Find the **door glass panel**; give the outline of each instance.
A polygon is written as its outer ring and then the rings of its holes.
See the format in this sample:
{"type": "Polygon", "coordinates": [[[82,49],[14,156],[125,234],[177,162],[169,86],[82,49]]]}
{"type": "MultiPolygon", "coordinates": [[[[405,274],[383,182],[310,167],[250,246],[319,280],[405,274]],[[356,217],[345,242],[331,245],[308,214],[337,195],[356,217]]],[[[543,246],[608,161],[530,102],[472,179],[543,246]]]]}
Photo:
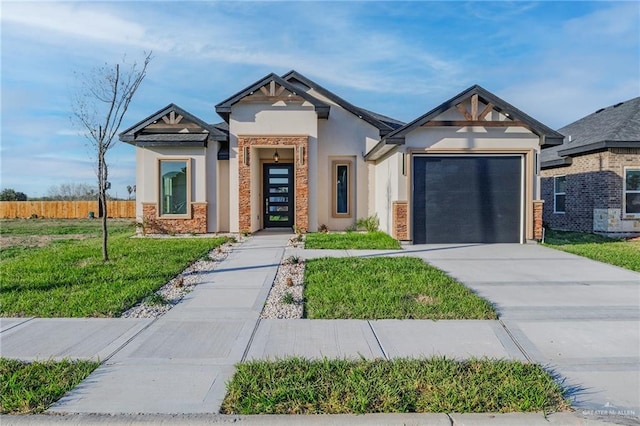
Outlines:
{"type": "Polygon", "coordinates": [[[270,196],[269,198],[269,202],[288,202],[288,197],[278,197],[270,196]]]}
{"type": "Polygon", "coordinates": [[[280,215],[269,215],[269,220],[273,222],[287,222],[288,220],[288,216],[286,215],[278,216],[280,215]]]}
{"type": "Polygon", "coordinates": [[[269,174],[272,175],[287,175],[288,173],[288,169],[284,168],[272,168],[269,170],[269,174]]]}
{"type": "Polygon", "coordinates": [[[272,212],[288,212],[288,206],[269,206],[269,211],[272,212]]]}
{"type": "Polygon", "coordinates": [[[283,186],[279,187],[270,187],[269,190],[270,193],[288,193],[288,186],[283,186]]]}
{"type": "Polygon", "coordinates": [[[288,184],[289,180],[288,178],[275,178],[271,177],[270,179],[269,177],[269,183],[272,184],[288,184]]]}

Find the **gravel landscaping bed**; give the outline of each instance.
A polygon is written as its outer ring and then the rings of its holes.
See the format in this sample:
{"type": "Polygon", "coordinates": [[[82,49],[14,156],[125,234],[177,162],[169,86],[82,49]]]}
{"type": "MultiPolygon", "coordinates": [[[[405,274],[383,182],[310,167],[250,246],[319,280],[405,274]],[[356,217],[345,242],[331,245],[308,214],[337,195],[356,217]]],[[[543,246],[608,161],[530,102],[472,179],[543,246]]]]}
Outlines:
{"type": "MultiPolygon", "coordinates": [[[[300,319],[303,315],[303,286],[305,265],[304,260],[293,256],[291,256],[282,260],[277,272],[275,279],[260,317],[266,319],[300,319]]],[[[298,234],[289,240],[287,246],[295,248],[304,248],[305,238],[304,234],[298,234]]]]}
{"type": "Polygon", "coordinates": [[[291,257],[283,259],[278,269],[273,285],[261,314],[261,318],[268,319],[300,319],[303,315],[303,285],[305,265],[304,259],[291,256],[291,257]]]}
{"type": "Polygon", "coordinates": [[[168,311],[179,302],[188,293],[193,291],[194,287],[200,283],[202,273],[214,270],[218,263],[225,259],[235,246],[247,239],[241,238],[236,242],[227,242],[208,253],[207,258],[198,260],[188,267],[158,290],[153,296],[149,297],[122,314],[121,318],[156,318],[162,315],[168,311]]]}

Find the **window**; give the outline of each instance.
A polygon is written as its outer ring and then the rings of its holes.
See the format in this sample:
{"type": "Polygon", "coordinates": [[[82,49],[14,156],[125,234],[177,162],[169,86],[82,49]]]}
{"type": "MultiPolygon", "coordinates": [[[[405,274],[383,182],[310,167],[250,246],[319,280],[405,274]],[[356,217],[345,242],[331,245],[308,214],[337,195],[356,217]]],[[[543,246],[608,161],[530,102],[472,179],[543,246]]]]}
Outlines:
{"type": "Polygon", "coordinates": [[[566,176],[555,176],[554,179],[554,213],[565,213],[566,187],[566,176]]]}
{"type": "Polygon", "coordinates": [[[625,169],[624,192],[624,214],[629,215],[640,216],[640,168],[633,169],[629,168],[625,169]]]}
{"type": "Polygon", "coordinates": [[[352,190],[351,179],[351,161],[332,161],[332,168],[333,170],[332,175],[333,188],[332,195],[332,216],[336,218],[347,218],[352,217],[351,210],[351,195],[352,190]]]}
{"type": "Polygon", "coordinates": [[[189,215],[189,195],[190,181],[189,177],[190,173],[188,160],[160,160],[160,215],[189,215]]]}

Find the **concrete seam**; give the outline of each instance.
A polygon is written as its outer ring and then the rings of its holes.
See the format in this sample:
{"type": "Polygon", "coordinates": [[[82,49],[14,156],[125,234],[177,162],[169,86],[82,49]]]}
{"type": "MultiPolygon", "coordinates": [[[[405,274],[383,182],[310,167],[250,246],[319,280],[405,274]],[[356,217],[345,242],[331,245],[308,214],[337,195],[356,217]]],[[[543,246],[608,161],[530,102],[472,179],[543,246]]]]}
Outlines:
{"type": "Polygon", "coordinates": [[[115,349],[107,356],[106,356],[104,360],[99,360],[101,365],[105,363],[110,360],[113,356],[119,352],[132,341],[141,333],[153,325],[160,317],[156,317],[148,324],[142,328],[132,336],[115,349]]]}
{"type": "Polygon", "coordinates": [[[449,413],[446,413],[446,415],[448,418],[451,426],[454,426],[455,424],[454,420],[449,413]]]}
{"type": "Polygon", "coordinates": [[[528,362],[532,363],[534,362],[533,360],[529,355],[524,348],[517,339],[503,322],[502,319],[497,320],[501,325],[507,334],[511,339],[516,346],[521,352],[528,361],[528,362]]]}
{"type": "Polygon", "coordinates": [[[2,330],[1,333],[4,333],[12,329],[26,324],[31,321],[35,319],[37,317],[33,317],[28,319],[27,319],[24,321],[9,327],[9,328],[2,330]]]}
{"type": "Polygon", "coordinates": [[[256,322],[253,330],[244,351],[240,362],[244,362],[245,361],[251,346],[253,342],[254,338],[257,333],[258,328],[262,318],[258,318],[256,322]]]}
{"type": "Polygon", "coordinates": [[[389,360],[389,358],[385,350],[384,349],[382,344],[370,321],[367,320],[367,323],[369,326],[380,349],[383,355],[386,360],[389,360]]]}

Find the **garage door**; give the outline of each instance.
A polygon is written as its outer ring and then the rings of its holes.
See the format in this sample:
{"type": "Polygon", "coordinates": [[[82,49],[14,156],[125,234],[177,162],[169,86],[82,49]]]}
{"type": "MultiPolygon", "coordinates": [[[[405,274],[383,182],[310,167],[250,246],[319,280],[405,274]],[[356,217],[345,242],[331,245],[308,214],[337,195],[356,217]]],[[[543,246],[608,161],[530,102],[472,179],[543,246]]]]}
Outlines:
{"type": "Polygon", "coordinates": [[[415,156],[413,162],[413,240],[415,244],[426,243],[517,243],[521,241],[522,191],[522,156],[415,156]]]}

